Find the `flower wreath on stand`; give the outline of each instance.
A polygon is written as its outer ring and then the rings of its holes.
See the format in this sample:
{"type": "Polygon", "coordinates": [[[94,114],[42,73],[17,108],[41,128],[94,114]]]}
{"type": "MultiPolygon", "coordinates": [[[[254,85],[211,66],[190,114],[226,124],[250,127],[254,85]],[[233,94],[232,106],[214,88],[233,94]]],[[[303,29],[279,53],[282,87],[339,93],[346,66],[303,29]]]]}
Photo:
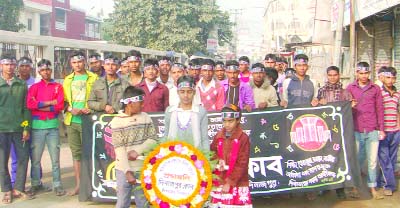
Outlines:
{"type": "Polygon", "coordinates": [[[212,175],[210,163],[206,157],[198,150],[191,145],[187,143],[179,141],[173,141],[160,144],[156,149],[149,153],[144,162],[143,169],[141,173],[141,183],[145,196],[153,206],[162,208],[177,207],[182,208],[197,207],[201,207],[204,202],[208,199],[212,185],[212,175]]]}

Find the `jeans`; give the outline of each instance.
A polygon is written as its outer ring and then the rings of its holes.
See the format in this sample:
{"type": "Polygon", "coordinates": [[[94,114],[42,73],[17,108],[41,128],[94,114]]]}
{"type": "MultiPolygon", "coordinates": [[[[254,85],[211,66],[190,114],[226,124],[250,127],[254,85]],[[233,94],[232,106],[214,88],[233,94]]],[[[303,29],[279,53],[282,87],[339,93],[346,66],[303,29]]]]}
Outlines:
{"type": "MultiPolygon", "coordinates": [[[[148,208],[150,204],[149,203],[144,195],[143,189],[139,189],[137,188],[141,185],[140,184],[132,185],[128,183],[124,172],[116,169],[117,187],[117,199],[116,208],[129,208],[131,204],[131,194],[133,189],[134,200],[135,200],[136,207],[141,208],[148,208]]],[[[135,175],[136,178],[139,178],[140,175],[138,171],[135,175]]]]}
{"type": "Polygon", "coordinates": [[[17,156],[16,151],[13,144],[11,143],[10,153],[11,159],[11,180],[12,186],[14,186],[16,178],[17,167],[17,163],[18,159],[17,156]]]}
{"type": "Polygon", "coordinates": [[[10,153],[11,144],[13,144],[16,150],[17,158],[18,156],[16,179],[14,189],[21,192],[25,192],[25,186],[29,156],[29,145],[22,141],[22,132],[12,132],[10,133],[0,133],[0,180],[1,188],[2,192],[7,192],[12,190],[11,178],[9,173],[8,164],[10,153]]]}
{"type": "Polygon", "coordinates": [[[377,180],[376,182],[377,174],[377,162],[378,158],[379,140],[379,131],[374,131],[370,132],[363,133],[357,132],[355,132],[356,143],[358,159],[361,168],[363,165],[365,160],[367,159],[368,178],[367,183],[368,187],[373,188],[377,186],[377,180]]]}
{"type": "Polygon", "coordinates": [[[400,132],[399,131],[395,132],[386,132],[386,138],[379,142],[379,159],[381,170],[378,175],[378,187],[383,187],[390,190],[394,191],[396,189],[397,181],[394,174],[396,164],[397,160],[397,154],[399,146],[400,138],[400,132]]]}
{"type": "Polygon", "coordinates": [[[53,188],[61,186],[60,165],[60,146],[59,130],[55,128],[49,129],[32,129],[32,140],[31,144],[32,160],[32,178],[31,185],[36,186],[40,185],[41,167],[41,160],[44,150],[46,144],[50,156],[52,168],[53,188]]]}
{"type": "MultiPolygon", "coordinates": [[[[16,179],[17,166],[18,158],[16,152],[16,151],[13,144],[11,143],[10,153],[11,155],[11,182],[13,187],[16,179]]],[[[28,146],[32,145],[31,144],[32,139],[30,138],[27,142],[28,146]]],[[[32,161],[32,152],[30,149],[29,154],[29,156],[32,161]]],[[[42,177],[42,169],[40,166],[40,180],[42,177]]],[[[32,168],[30,173],[31,179],[33,174],[32,172],[32,168]]],[[[40,183],[41,185],[41,182],[40,183]]]]}

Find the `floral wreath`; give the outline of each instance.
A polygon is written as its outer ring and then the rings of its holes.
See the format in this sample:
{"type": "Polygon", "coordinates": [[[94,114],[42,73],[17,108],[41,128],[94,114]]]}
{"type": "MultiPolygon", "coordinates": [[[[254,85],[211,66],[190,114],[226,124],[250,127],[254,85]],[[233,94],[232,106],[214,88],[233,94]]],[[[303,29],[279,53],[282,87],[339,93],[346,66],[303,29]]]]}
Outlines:
{"type": "Polygon", "coordinates": [[[177,207],[181,208],[200,207],[206,199],[207,200],[211,191],[212,179],[211,167],[207,158],[198,150],[191,145],[187,143],[179,141],[172,141],[160,144],[157,148],[150,153],[145,160],[141,175],[141,183],[145,196],[153,206],[162,208],[177,207]],[[161,163],[161,162],[172,158],[179,158],[187,161],[194,166],[197,174],[198,182],[192,193],[188,198],[180,200],[175,200],[162,193],[156,185],[157,179],[155,174],[161,163]]]}

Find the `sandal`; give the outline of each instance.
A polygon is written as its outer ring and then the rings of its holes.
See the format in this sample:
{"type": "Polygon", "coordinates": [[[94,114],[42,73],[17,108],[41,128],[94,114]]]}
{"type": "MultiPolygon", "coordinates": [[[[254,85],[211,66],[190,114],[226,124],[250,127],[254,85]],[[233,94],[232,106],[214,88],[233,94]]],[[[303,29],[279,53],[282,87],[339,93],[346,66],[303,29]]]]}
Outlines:
{"type": "Polygon", "coordinates": [[[13,196],[11,191],[7,192],[5,192],[2,200],[3,204],[8,204],[12,203],[13,197],[13,196]]]}
{"type": "Polygon", "coordinates": [[[30,200],[35,199],[35,198],[33,194],[34,193],[26,192],[19,192],[21,191],[14,190],[13,197],[16,198],[20,198],[24,200],[30,200]]]}
{"type": "Polygon", "coordinates": [[[312,201],[317,199],[317,194],[314,192],[308,192],[306,193],[305,193],[307,200],[312,201]]]}
{"type": "Polygon", "coordinates": [[[55,191],[57,197],[58,196],[62,196],[66,194],[66,191],[61,187],[56,187],[54,191],[55,191]]]}
{"type": "Polygon", "coordinates": [[[384,199],[384,197],[378,192],[376,191],[371,193],[373,197],[373,199],[378,200],[384,199]]]}
{"type": "Polygon", "coordinates": [[[360,198],[360,194],[357,189],[354,189],[349,192],[349,196],[352,198],[360,198]]]}

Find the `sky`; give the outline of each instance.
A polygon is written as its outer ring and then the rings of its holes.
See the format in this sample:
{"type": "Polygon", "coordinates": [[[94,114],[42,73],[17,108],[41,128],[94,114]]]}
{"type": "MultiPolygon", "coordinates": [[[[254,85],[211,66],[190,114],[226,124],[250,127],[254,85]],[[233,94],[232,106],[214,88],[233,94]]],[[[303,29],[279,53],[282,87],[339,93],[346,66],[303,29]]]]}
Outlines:
{"type": "MultiPolygon", "coordinates": [[[[259,48],[262,42],[263,25],[263,17],[265,10],[265,8],[269,0],[250,0],[243,4],[243,0],[216,0],[221,9],[226,11],[230,13],[231,17],[231,21],[237,21],[238,26],[234,32],[238,35],[238,49],[239,55],[247,55],[257,48],[259,48]]],[[[86,11],[90,15],[95,16],[103,10],[104,17],[107,17],[113,10],[113,0],[70,0],[72,5],[76,7],[80,8],[86,11]]]]}

